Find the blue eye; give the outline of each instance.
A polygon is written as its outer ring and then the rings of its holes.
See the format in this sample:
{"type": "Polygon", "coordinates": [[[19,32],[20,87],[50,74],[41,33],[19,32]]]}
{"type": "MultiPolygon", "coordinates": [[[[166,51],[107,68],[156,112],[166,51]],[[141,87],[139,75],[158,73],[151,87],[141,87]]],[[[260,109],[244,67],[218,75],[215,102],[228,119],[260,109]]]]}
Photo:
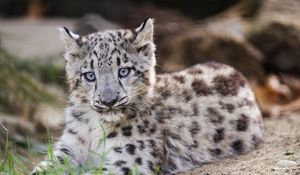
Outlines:
{"type": "Polygon", "coordinates": [[[88,73],[84,73],[83,75],[86,81],[92,82],[90,81],[95,81],[96,77],[94,73],[92,72],[86,72],[88,73]]]}
{"type": "Polygon", "coordinates": [[[119,69],[119,77],[122,78],[123,78],[129,75],[131,70],[131,68],[123,68],[119,69]]]}

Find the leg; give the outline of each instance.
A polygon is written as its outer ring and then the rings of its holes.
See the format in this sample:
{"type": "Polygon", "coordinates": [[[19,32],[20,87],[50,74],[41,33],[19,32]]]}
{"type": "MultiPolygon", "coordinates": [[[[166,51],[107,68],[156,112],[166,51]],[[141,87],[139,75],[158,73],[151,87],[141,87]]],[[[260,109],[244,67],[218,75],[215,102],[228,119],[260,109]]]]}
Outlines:
{"type": "Polygon", "coordinates": [[[38,174],[42,172],[46,172],[47,170],[55,167],[55,165],[65,164],[67,160],[72,167],[78,166],[77,165],[79,164],[75,160],[72,154],[74,151],[67,146],[61,145],[63,144],[58,143],[53,152],[53,154],[49,155],[46,159],[39,163],[33,170],[31,174],[38,174]]]}

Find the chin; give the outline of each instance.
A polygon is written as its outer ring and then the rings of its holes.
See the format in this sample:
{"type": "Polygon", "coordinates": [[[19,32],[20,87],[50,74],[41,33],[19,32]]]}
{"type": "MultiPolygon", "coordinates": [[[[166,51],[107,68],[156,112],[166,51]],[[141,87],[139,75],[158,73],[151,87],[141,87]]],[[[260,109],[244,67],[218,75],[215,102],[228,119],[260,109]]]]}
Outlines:
{"type": "Polygon", "coordinates": [[[98,114],[102,121],[109,123],[118,123],[123,120],[124,120],[126,115],[120,110],[109,110],[105,111],[100,111],[102,112],[97,111],[98,114]]]}

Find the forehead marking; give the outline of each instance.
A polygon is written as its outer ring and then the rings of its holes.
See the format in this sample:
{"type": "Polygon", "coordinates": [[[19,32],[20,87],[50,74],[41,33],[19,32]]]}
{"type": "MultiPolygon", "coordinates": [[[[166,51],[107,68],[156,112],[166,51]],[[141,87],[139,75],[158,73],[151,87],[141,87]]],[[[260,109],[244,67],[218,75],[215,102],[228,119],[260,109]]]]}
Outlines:
{"type": "Polygon", "coordinates": [[[117,65],[120,66],[120,59],[121,58],[117,57],[117,65]]]}
{"type": "Polygon", "coordinates": [[[129,60],[130,59],[126,56],[128,55],[124,53],[123,58],[124,63],[127,63],[129,60]]]}
{"type": "Polygon", "coordinates": [[[98,56],[98,55],[96,51],[94,49],[93,53],[97,58],[98,56]]]}
{"type": "Polygon", "coordinates": [[[94,69],[94,64],[93,66],[94,60],[92,58],[90,63],[91,69],[94,69]]]}

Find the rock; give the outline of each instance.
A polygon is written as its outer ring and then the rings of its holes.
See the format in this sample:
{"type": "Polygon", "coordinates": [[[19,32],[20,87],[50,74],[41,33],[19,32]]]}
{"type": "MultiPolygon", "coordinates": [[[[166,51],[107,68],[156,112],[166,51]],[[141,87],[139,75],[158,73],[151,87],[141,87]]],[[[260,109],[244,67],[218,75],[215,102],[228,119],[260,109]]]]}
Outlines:
{"type": "Polygon", "coordinates": [[[63,108],[60,107],[47,104],[40,104],[37,109],[37,110],[34,115],[34,120],[36,128],[39,131],[45,132],[46,131],[49,129],[57,129],[61,127],[63,125],[64,121],[64,112],[63,108]]]}
{"type": "Polygon", "coordinates": [[[300,29],[299,20],[293,20],[289,19],[281,20],[276,19],[268,21],[264,21],[264,23],[258,23],[254,30],[249,33],[248,37],[249,41],[259,49],[265,56],[263,62],[267,72],[282,72],[300,76],[300,40],[300,29]]]}
{"type": "Polygon", "coordinates": [[[74,32],[81,35],[85,35],[99,31],[102,31],[110,29],[117,29],[121,28],[121,26],[117,24],[107,20],[100,16],[96,14],[89,14],[85,15],[76,22],[75,21],[74,28],[74,32]]]}
{"type": "Polygon", "coordinates": [[[267,75],[264,83],[260,83],[256,81],[251,81],[251,85],[254,92],[261,111],[264,116],[267,117],[277,117],[281,115],[285,112],[289,112],[294,111],[299,109],[300,107],[299,105],[295,105],[298,107],[297,108],[291,107],[288,108],[284,106],[291,104],[290,103],[294,102],[292,97],[294,96],[293,92],[290,87],[286,83],[282,83],[282,79],[279,77],[275,75],[267,75]]]}
{"type": "Polygon", "coordinates": [[[4,150],[7,143],[7,139],[15,143],[20,146],[21,145],[22,146],[26,145],[26,137],[34,135],[34,129],[33,125],[29,122],[23,120],[18,117],[14,116],[10,116],[2,114],[0,114],[0,149],[4,150]]]}
{"type": "Polygon", "coordinates": [[[285,1],[279,0],[264,0],[260,9],[260,11],[258,16],[258,20],[262,21],[266,21],[272,19],[280,19],[284,18],[289,19],[294,18],[296,19],[300,17],[300,13],[299,9],[300,5],[300,1],[296,0],[283,0],[285,1]]]}
{"type": "Polygon", "coordinates": [[[73,24],[73,20],[67,19],[46,19],[30,21],[22,19],[9,19],[11,20],[0,19],[1,46],[11,54],[18,57],[23,59],[50,58],[55,58],[62,59],[61,56],[64,48],[62,43],[59,39],[59,32],[56,27],[63,26],[69,26],[73,24]]]}
{"type": "Polygon", "coordinates": [[[159,51],[162,58],[158,60],[158,65],[162,65],[159,68],[166,71],[172,71],[179,70],[184,68],[195,64],[212,60],[231,65],[239,70],[243,73],[249,78],[258,78],[258,79],[263,77],[263,72],[260,61],[262,58],[262,54],[254,47],[248,42],[241,37],[229,34],[224,33],[212,32],[212,30],[209,30],[198,27],[190,30],[184,31],[179,35],[170,38],[165,41],[165,47],[159,51]]]}
{"type": "Polygon", "coordinates": [[[283,168],[293,167],[297,165],[297,163],[293,161],[287,160],[279,160],[276,164],[276,166],[283,168]]]}
{"type": "Polygon", "coordinates": [[[65,120],[64,113],[64,107],[67,102],[66,101],[67,98],[66,93],[61,87],[53,85],[47,85],[47,87],[45,87],[45,91],[49,92],[55,99],[55,101],[51,103],[40,103],[36,105],[36,109],[33,115],[33,123],[35,124],[35,128],[37,132],[42,133],[46,133],[49,131],[56,131],[60,130],[63,125],[65,120]]]}
{"type": "Polygon", "coordinates": [[[281,0],[265,0],[262,4],[260,11],[256,18],[255,18],[251,24],[251,27],[246,35],[250,42],[262,52],[265,56],[263,63],[267,73],[286,73],[298,76],[300,76],[300,61],[298,61],[300,58],[299,47],[300,49],[300,35],[299,37],[300,27],[299,23],[300,15],[299,9],[300,5],[300,1],[290,0],[283,1],[281,0]]]}
{"type": "Polygon", "coordinates": [[[212,61],[212,60],[224,63],[235,67],[242,72],[249,78],[256,78],[261,79],[264,77],[261,62],[263,56],[259,50],[246,40],[245,35],[246,26],[243,19],[236,17],[228,19],[226,15],[195,22],[182,14],[171,10],[160,9],[156,9],[150,6],[144,8],[145,11],[134,12],[127,16],[129,20],[121,22],[126,26],[133,26],[134,21],[136,26],[136,21],[143,21],[142,17],[152,15],[155,19],[155,42],[157,46],[157,70],[159,73],[177,71],[201,62],[212,61]]]}

